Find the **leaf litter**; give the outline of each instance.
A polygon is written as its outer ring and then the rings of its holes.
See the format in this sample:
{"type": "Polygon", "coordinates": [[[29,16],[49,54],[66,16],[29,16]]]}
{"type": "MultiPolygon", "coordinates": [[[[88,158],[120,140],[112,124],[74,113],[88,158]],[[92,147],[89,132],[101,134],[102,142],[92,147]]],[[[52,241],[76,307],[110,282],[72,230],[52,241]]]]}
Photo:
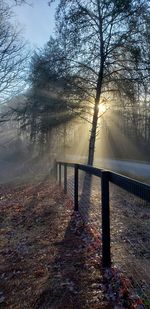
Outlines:
{"type": "Polygon", "coordinates": [[[0,304],[1,308],[15,309],[36,308],[46,309],[69,308],[88,308],[92,309],[105,308],[124,309],[122,308],[140,309],[145,308],[133,289],[129,279],[125,278],[116,268],[103,269],[101,263],[101,241],[98,232],[83,222],[79,214],[73,212],[73,208],[72,201],[61,191],[59,187],[49,181],[44,181],[37,184],[28,184],[20,186],[10,185],[1,185],[0,190],[0,213],[1,233],[0,256],[0,277],[1,281],[0,296],[0,304]]]}

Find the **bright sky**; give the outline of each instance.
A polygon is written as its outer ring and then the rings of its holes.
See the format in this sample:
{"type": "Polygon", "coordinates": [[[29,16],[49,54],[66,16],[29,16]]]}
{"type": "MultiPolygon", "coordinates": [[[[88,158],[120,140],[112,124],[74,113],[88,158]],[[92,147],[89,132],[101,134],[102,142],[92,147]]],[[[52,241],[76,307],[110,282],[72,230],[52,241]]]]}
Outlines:
{"type": "Polygon", "coordinates": [[[32,6],[27,5],[23,5],[15,7],[14,10],[16,17],[16,18],[19,23],[21,28],[23,28],[23,34],[24,38],[28,40],[33,48],[37,47],[41,47],[47,42],[49,38],[54,32],[54,27],[55,23],[54,21],[55,9],[58,2],[58,0],[55,2],[57,3],[52,3],[50,7],[48,5],[48,0],[30,0],[30,4],[32,1],[32,6]]]}

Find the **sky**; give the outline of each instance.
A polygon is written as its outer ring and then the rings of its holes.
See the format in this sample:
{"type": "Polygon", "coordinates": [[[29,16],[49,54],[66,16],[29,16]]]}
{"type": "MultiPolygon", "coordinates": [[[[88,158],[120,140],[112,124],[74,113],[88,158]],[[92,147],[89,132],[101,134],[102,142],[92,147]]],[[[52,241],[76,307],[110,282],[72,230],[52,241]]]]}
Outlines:
{"type": "Polygon", "coordinates": [[[32,48],[43,47],[43,46],[48,40],[50,36],[50,35],[54,34],[54,27],[55,23],[54,19],[55,15],[55,11],[58,0],[55,2],[57,3],[52,3],[51,6],[48,6],[48,0],[30,0],[30,4],[32,1],[32,5],[27,5],[15,6],[14,10],[16,17],[17,22],[21,25],[20,26],[23,30],[23,37],[27,40],[29,41],[30,45],[32,48]]]}

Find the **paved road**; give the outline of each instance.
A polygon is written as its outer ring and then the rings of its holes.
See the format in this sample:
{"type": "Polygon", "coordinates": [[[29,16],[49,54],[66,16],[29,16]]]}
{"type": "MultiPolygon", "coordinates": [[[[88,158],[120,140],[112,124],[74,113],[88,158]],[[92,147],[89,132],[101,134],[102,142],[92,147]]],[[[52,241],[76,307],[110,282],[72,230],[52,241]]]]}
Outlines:
{"type": "MultiPolygon", "coordinates": [[[[100,159],[95,159],[94,164],[94,166],[101,168],[112,170],[119,173],[123,173],[131,175],[136,177],[140,177],[146,180],[149,179],[150,181],[150,163],[147,163],[135,161],[116,160],[100,159]]],[[[66,162],[68,160],[74,162],[83,162],[85,163],[87,159],[86,157],[76,156],[67,156],[66,158],[66,162]]]]}
{"type": "Polygon", "coordinates": [[[102,167],[102,164],[105,168],[113,170],[120,172],[123,172],[131,174],[138,176],[145,177],[147,178],[150,177],[150,164],[146,163],[137,162],[133,161],[112,160],[111,160],[94,160],[96,161],[95,164],[102,167]]]}

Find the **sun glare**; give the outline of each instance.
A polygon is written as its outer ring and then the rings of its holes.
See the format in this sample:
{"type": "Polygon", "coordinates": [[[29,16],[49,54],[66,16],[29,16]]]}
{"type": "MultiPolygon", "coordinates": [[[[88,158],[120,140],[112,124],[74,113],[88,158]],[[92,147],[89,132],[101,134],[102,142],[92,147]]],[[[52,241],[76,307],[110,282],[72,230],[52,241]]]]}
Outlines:
{"type": "Polygon", "coordinates": [[[99,115],[101,115],[105,113],[107,109],[107,106],[104,104],[99,104],[98,109],[99,111],[99,115]]]}

